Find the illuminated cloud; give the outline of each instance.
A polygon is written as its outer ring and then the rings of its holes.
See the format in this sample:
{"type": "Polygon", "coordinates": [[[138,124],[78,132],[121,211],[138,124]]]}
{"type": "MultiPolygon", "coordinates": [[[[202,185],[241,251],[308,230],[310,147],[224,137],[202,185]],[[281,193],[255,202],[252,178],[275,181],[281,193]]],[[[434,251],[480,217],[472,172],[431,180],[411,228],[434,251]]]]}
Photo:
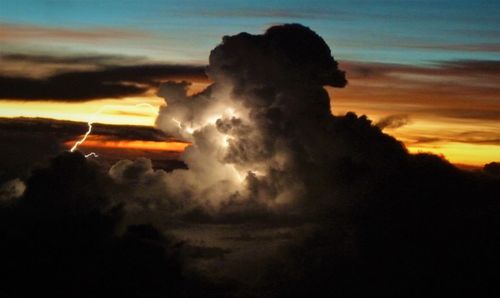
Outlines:
{"type": "Polygon", "coordinates": [[[208,73],[214,84],[199,94],[187,96],[188,83],[168,83],[160,86],[159,95],[166,98],[167,106],[161,109],[157,122],[158,127],[170,135],[193,142],[182,156],[189,170],[176,170],[165,177],[167,193],[173,197],[190,193],[191,199],[210,210],[224,209],[233,213],[231,205],[252,202],[253,208],[262,208],[258,205],[279,209],[283,208],[302,195],[307,187],[302,180],[302,159],[309,160],[307,156],[299,157],[301,151],[317,151],[306,142],[298,142],[302,136],[325,133],[319,127],[321,122],[331,120],[328,97],[322,86],[327,85],[342,87],[346,84],[344,74],[337,66],[326,43],[310,29],[299,25],[286,25],[269,28],[264,35],[252,35],[244,33],[235,36],[223,38],[223,43],[211,52],[208,73]]]}

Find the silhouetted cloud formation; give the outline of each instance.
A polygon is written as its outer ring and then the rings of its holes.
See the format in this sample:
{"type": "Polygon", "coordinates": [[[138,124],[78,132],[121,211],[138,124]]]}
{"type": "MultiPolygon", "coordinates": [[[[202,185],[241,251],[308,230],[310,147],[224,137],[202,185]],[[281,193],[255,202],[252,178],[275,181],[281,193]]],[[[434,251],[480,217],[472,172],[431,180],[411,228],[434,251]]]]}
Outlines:
{"type": "Polygon", "coordinates": [[[1,272],[3,281],[0,293],[2,297],[30,297],[44,293],[49,293],[55,297],[106,297],[117,296],[144,297],[157,297],[158,292],[175,290],[180,280],[179,261],[166,255],[161,243],[159,234],[151,228],[130,227],[125,234],[119,235],[120,206],[109,199],[109,184],[111,180],[101,173],[97,166],[87,162],[81,154],[66,153],[52,160],[49,167],[35,170],[26,183],[26,192],[12,205],[1,209],[1,219],[0,232],[4,241],[1,248],[2,264],[1,272]],[[156,294],[150,294],[153,288],[156,294]]]}
{"type": "MultiPolygon", "coordinates": [[[[208,297],[219,297],[217,288],[207,284],[184,268],[184,256],[193,257],[193,247],[184,248],[184,244],[166,236],[150,225],[127,225],[123,220],[122,203],[111,197],[114,186],[112,181],[98,165],[88,161],[79,153],[67,152],[53,159],[48,167],[35,169],[26,183],[26,190],[23,195],[7,206],[0,205],[0,232],[3,242],[0,251],[2,284],[0,291],[1,297],[32,297],[49,293],[53,297],[162,297],[169,296],[182,297],[201,297],[201,293],[206,291],[208,297]]],[[[197,253],[206,252],[201,247],[197,253]]]]}
{"type": "Polygon", "coordinates": [[[500,163],[498,162],[493,162],[486,164],[484,167],[484,171],[493,175],[500,176],[500,163]]]}
{"type": "Polygon", "coordinates": [[[114,296],[147,297],[171,296],[202,297],[390,297],[498,296],[500,282],[497,271],[500,260],[500,183],[496,162],[474,173],[460,170],[442,158],[431,154],[410,155],[399,141],[385,134],[366,117],[351,113],[334,117],[330,111],[330,100],[324,86],[345,87],[346,79],[323,39],[307,27],[295,24],[270,27],[263,35],[241,34],[223,37],[223,42],[211,52],[208,73],[214,83],[201,93],[187,96],[187,82],[170,82],[161,86],[159,93],[167,102],[158,115],[157,126],[166,134],[192,142],[181,157],[188,167],[170,172],[153,168],[152,162],[146,158],[119,161],[107,170],[75,153],[58,156],[47,167],[35,170],[27,181],[24,194],[2,209],[0,231],[7,240],[0,250],[0,256],[9,256],[1,270],[9,274],[4,294],[20,298],[32,288],[17,287],[27,282],[38,286],[39,292],[52,292],[55,296],[98,297],[114,296]],[[143,222],[153,222],[163,230],[177,236],[162,237],[162,233],[143,222]],[[194,240],[185,245],[176,245],[177,241],[190,238],[194,240]],[[20,268],[30,268],[27,274],[20,268]]]}
{"type": "Polygon", "coordinates": [[[391,128],[393,129],[401,127],[408,124],[410,121],[408,115],[390,115],[379,120],[375,125],[381,129],[382,130],[386,128],[391,128]]]}
{"type": "Polygon", "coordinates": [[[147,64],[145,65],[121,66],[108,66],[95,70],[89,70],[71,71],[54,74],[44,78],[16,77],[0,75],[0,99],[40,100],[78,102],[104,98],[120,98],[141,95],[160,84],[161,80],[174,79],[205,79],[204,66],[147,64]]]}

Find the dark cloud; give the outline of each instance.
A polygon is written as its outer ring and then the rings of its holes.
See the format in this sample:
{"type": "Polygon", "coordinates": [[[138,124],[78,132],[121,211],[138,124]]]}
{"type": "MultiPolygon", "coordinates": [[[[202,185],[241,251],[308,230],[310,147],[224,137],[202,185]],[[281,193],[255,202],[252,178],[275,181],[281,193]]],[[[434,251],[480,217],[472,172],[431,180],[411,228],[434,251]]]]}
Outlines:
{"type": "Polygon", "coordinates": [[[400,64],[390,63],[362,62],[356,61],[346,61],[342,62],[342,66],[347,70],[351,78],[381,77],[396,73],[401,74],[405,73],[410,74],[430,75],[441,76],[454,75],[458,76],[462,75],[473,76],[498,75],[500,74],[499,67],[500,61],[494,60],[453,60],[449,61],[434,61],[431,65],[425,66],[416,66],[400,64]],[[435,72],[437,68],[440,72],[435,72]]]}
{"type": "MultiPolygon", "coordinates": [[[[0,131],[7,131],[18,132],[27,131],[33,134],[53,135],[62,141],[72,140],[84,133],[88,128],[87,123],[52,119],[20,117],[21,118],[0,118],[0,131]]],[[[159,141],[168,140],[169,138],[165,133],[160,130],[148,126],[126,125],[112,125],[95,123],[93,126],[93,134],[101,136],[105,136],[110,139],[134,140],[155,141],[159,141]]]]}
{"type": "Polygon", "coordinates": [[[344,73],[337,68],[338,64],[331,55],[330,50],[325,41],[309,28],[296,24],[270,27],[264,35],[251,35],[247,33],[242,33],[231,37],[227,36],[223,38],[223,44],[215,48],[210,54],[208,71],[211,78],[216,81],[222,77],[230,80],[235,76],[240,80],[245,80],[253,83],[274,84],[287,84],[291,83],[329,85],[336,87],[343,87],[347,83],[344,73]]]}
{"type": "Polygon", "coordinates": [[[410,123],[410,119],[408,115],[389,115],[391,116],[384,117],[378,121],[375,125],[376,126],[380,128],[382,130],[386,128],[390,128],[393,129],[401,127],[406,125],[410,123]]]}
{"type": "MultiPolygon", "coordinates": [[[[499,66],[499,61],[493,60],[451,60],[449,61],[431,61],[427,64],[415,66],[392,63],[381,63],[354,61],[342,61],[340,65],[349,74],[349,88],[338,90],[329,90],[330,95],[336,98],[337,110],[332,111],[338,115],[344,113],[354,106],[361,112],[374,116],[380,114],[382,108],[388,114],[409,114],[416,123],[420,120],[430,119],[441,126],[454,125],[459,121],[462,123],[469,122],[472,126],[482,122],[485,126],[495,126],[500,116],[500,105],[497,100],[500,89],[497,83],[500,77],[499,66]]],[[[435,131],[429,132],[435,135],[435,131]]]]}
{"type": "MultiPolygon", "coordinates": [[[[26,177],[30,168],[35,164],[45,162],[48,158],[56,155],[68,149],[65,143],[75,141],[89,129],[86,123],[37,118],[0,118],[0,159],[0,183],[18,177],[26,177]]],[[[149,127],[118,125],[114,125],[94,124],[92,135],[101,137],[105,140],[131,140],[154,141],[164,141],[173,140],[160,130],[149,127]]],[[[112,155],[123,157],[123,151],[120,155],[115,152],[112,155]]],[[[170,164],[165,167],[171,168],[170,164]]]]}
{"type": "Polygon", "coordinates": [[[482,145],[480,144],[491,145],[496,145],[500,144],[500,135],[497,131],[493,131],[467,131],[458,133],[450,132],[445,134],[441,137],[417,137],[413,139],[413,144],[436,143],[458,142],[460,143],[482,145]]]}
{"type": "MultiPolygon", "coordinates": [[[[127,60],[131,61],[132,57],[123,56],[107,55],[98,55],[76,56],[62,56],[40,55],[19,54],[13,53],[8,54],[4,54],[0,55],[1,59],[5,61],[28,62],[40,64],[57,64],[61,63],[82,64],[109,64],[110,62],[118,60],[119,61],[127,60]]],[[[136,59],[138,57],[133,57],[136,59]]]]}
{"type": "Polygon", "coordinates": [[[438,62],[438,64],[442,69],[447,70],[454,73],[463,73],[468,75],[481,74],[500,75],[499,65],[500,67],[500,60],[453,60],[455,61],[438,62]]]}
{"type": "Polygon", "coordinates": [[[270,263],[265,276],[259,279],[262,296],[285,297],[293,293],[299,296],[308,295],[327,297],[333,294],[338,297],[437,297],[450,294],[468,296],[477,294],[493,298],[499,290],[496,285],[497,278],[495,271],[499,256],[497,249],[500,244],[500,238],[495,226],[499,225],[497,215],[500,210],[498,179],[488,178],[481,174],[468,173],[457,169],[435,156],[429,155],[417,155],[411,157],[401,170],[388,175],[387,171],[378,169],[367,169],[350,183],[354,189],[369,178],[372,190],[365,189],[363,196],[350,197],[350,206],[330,211],[313,233],[305,234],[303,240],[285,248],[279,257],[270,263]],[[385,177],[375,178],[381,171],[385,177]]]}
{"type": "Polygon", "coordinates": [[[119,55],[87,54],[77,54],[73,53],[67,54],[49,54],[45,52],[37,53],[10,52],[0,54],[0,62],[1,60],[0,71],[3,76],[14,78],[21,78],[44,79],[57,74],[77,72],[94,71],[109,67],[132,66],[134,65],[155,64],[144,57],[119,55]]]}
{"type": "Polygon", "coordinates": [[[60,64],[65,65],[69,64],[74,65],[74,64],[93,65],[108,65],[137,62],[139,60],[144,60],[146,58],[114,55],[74,55],[58,56],[38,54],[9,53],[0,55],[0,59],[5,63],[21,62],[26,63],[43,65],[44,64],[60,64]]]}
{"type": "MultiPolygon", "coordinates": [[[[345,80],[325,43],[309,29],[296,25],[271,27],[264,35],[241,34],[223,38],[223,42],[211,52],[208,74],[215,83],[203,92],[194,96],[186,96],[186,84],[170,83],[159,90],[169,104],[159,114],[157,125],[169,134],[190,140],[193,144],[182,157],[189,169],[175,171],[162,177],[167,199],[188,201],[196,206],[185,220],[231,224],[267,222],[271,218],[283,224],[288,217],[314,227],[303,234],[303,240],[285,244],[268,262],[258,259],[267,269],[263,271],[246,267],[252,277],[245,281],[251,288],[238,293],[244,297],[368,297],[410,297],[485,294],[498,290],[495,268],[498,263],[500,240],[496,227],[498,223],[500,185],[498,179],[484,173],[462,171],[440,157],[427,154],[410,155],[401,143],[384,133],[367,118],[353,113],[335,117],[330,114],[330,101],[323,87],[328,82],[334,86],[344,86],[345,80]]],[[[377,123],[384,127],[401,124],[407,118],[398,116],[377,123]]],[[[460,71],[472,76],[471,69],[460,71]]],[[[457,71],[457,67],[449,66],[450,71],[457,71]]]]}
{"type": "Polygon", "coordinates": [[[49,166],[35,169],[26,183],[26,191],[15,203],[0,207],[0,234],[4,242],[0,249],[2,285],[0,292],[1,297],[28,297],[49,294],[53,297],[161,297],[169,296],[180,297],[200,297],[205,292],[208,297],[221,297],[214,285],[207,284],[196,276],[191,274],[184,264],[186,258],[199,258],[216,257],[225,251],[187,246],[177,240],[165,235],[149,224],[129,225],[123,221],[123,203],[110,196],[115,188],[113,181],[98,165],[88,161],[80,153],[65,153],[51,160],[49,166]]]}
{"type": "Polygon", "coordinates": [[[0,99],[34,100],[63,101],[72,102],[85,101],[103,98],[119,98],[140,95],[158,86],[162,80],[173,79],[187,79],[202,80],[206,79],[203,66],[154,64],[122,66],[108,66],[95,70],[70,71],[51,75],[43,78],[15,77],[0,75],[0,99]]]}
{"type": "Polygon", "coordinates": [[[97,166],[86,161],[84,157],[77,153],[66,153],[52,160],[49,167],[36,169],[26,183],[27,188],[23,196],[19,198],[15,205],[0,210],[2,214],[0,232],[5,242],[0,249],[3,263],[1,271],[3,283],[0,294],[5,297],[29,297],[35,294],[50,293],[55,297],[106,297],[127,295],[133,297],[157,297],[150,294],[151,289],[167,291],[165,287],[177,288],[180,278],[179,260],[168,257],[160,240],[160,235],[150,227],[130,227],[126,233],[120,236],[118,231],[121,214],[121,207],[108,198],[111,180],[102,173],[97,166]]]}
{"type": "Polygon", "coordinates": [[[498,162],[493,162],[486,164],[484,167],[484,171],[488,173],[493,175],[500,176],[500,163],[498,162]]]}

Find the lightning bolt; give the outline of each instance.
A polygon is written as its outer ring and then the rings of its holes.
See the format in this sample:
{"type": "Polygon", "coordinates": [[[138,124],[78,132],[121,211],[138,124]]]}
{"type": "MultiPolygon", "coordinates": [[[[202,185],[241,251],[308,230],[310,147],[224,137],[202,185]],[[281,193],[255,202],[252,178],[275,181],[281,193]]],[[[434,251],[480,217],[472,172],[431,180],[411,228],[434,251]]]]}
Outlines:
{"type": "MultiPolygon", "coordinates": [[[[119,105],[105,105],[100,108],[94,113],[92,115],[88,121],[87,123],[88,127],[87,131],[81,139],[75,142],[75,143],[70,150],[70,152],[74,152],[78,147],[79,146],[84,143],[87,138],[91,133],[93,128],[93,123],[95,122],[95,118],[100,114],[107,109],[112,108],[118,108],[129,107],[131,106],[119,105]]],[[[140,103],[133,106],[134,107],[146,107],[150,109],[155,113],[157,112],[157,111],[153,105],[146,103],[140,103]]],[[[85,155],[86,158],[91,157],[89,156],[98,157],[97,153],[92,152],[90,153],[85,155]]]]}
{"type": "Polygon", "coordinates": [[[170,119],[175,123],[176,123],[177,126],[181,129],[182,129],[182,125],[180,121],[174,118],[170,119]]]}

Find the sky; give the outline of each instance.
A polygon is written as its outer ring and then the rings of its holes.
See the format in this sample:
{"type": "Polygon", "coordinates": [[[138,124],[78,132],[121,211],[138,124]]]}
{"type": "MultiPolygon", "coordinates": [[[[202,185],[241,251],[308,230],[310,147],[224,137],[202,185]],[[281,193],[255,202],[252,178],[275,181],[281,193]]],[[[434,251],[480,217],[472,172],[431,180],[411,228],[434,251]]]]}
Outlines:
{"type": "Polygon", "coordinates": [[[236,1],[175,1],[0,1],[0,264],[0,297],[132,297],[248,298],[263,297],[500,297],[500,275],[500,202],[500,40],[498,4],[492,1],[236,1]]]}
{"type": "MultiPolygon", "coordinates": [[[[0,44],[2,77],[42,79],[65,72],[78,72],[123,66],[148,65],[207,65],[210,50],[221,41],[221,37],[241,32],[258,33],[274,24],[299,23],[308,26],[324,38],[342,67],[346,70],[349,83],[344,89],[330,89],[333,115],[342,115],[349,111],[367,115],[375,123],[386,117],[406,118],[400,125],[388,125],[385,131],[403,141],[412,152],[428,151],[443,155],[454,163],[478,166],[500,159],[500,107],[498,86],[500,57],[500,19],[497,12],[500,5],[495,1],[365,1],[148,1],[5,1],[0,2],[0,44]]],[[[174,72],[166,77],[165,72],[151,74],[154,82],[135,92],[94,94],[73,103],[66,93],[57,98],[52,94],[42,94],[30,85],[15,85],[12,81],[4,80],[3,89],[18,89],[0,94],[0,117],[39,117],[84,122],[103,105],[125,105],[122,110],[142,101],[160,107],[164,100],[155,96],[158,80],[187,78],[174,72]],[[33,90],[28,96],[19,89],[33,90]]],[[[111,108],[100,114],[96,122],[112,124],[154,125],[155,115],[139,109],[133,117],[111,108]]],[[[200,90],[209,83],[203,76],[192,72],[186,77],[195,83],[192,90],[200,90]]],[[[136,73],[134,78],[123,78],[137,81],[141,75],[138,70],[129,70],[136,73]]]]}

